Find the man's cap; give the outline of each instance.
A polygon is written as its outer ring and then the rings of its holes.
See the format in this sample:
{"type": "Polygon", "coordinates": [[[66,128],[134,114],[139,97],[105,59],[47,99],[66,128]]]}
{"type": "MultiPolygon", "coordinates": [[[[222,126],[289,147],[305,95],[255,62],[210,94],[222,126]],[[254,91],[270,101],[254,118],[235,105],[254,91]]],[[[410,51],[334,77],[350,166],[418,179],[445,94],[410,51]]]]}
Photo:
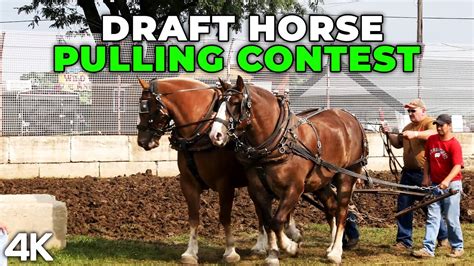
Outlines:
{"type": "Polygon", "coordinates": [[[414,109],[418,107],[421,108],[426,108],[426,106],[422,100],[418,98],[411,101],[411,102],[404,105],[404,108],[407,108],[414,109]]]}
{"type": "Polygon", "coordinates": [[[447,124],[451,124],[452,120],[451,121],[451,116],[447,114],[442,114],[440,115],[439,115],[433,123],[433,124],[437,124],[443,126],[441,125],[447,124]]]}

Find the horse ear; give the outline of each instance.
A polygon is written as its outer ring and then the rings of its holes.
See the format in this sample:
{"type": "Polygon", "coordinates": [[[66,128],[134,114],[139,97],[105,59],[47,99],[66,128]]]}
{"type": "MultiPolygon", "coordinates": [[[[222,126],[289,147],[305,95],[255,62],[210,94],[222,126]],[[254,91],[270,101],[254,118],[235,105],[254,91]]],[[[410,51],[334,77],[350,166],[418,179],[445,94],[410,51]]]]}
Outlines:
{"type": "Polygon", "coordinates": [[[245,85],[243,79],[239,74],[237,78],[236,86],[240,92],[241,91],[244,89],[245,85]]]}
{"type": "Polygon", "coordinates": [[[229,85],[225,82],[219,77],[218,79],[220,84],[220,86],[218,86],[218,88],[221,92],[225,92],[223,91],[227,90],[228,86],[229,85]]]}
{"type": "Polygon", "coordinates": [[[150,88],[150,84],[146,81],[142,79],[138,78],[138,80],[143,89],[144,90],[148,90],[150,88]]]}

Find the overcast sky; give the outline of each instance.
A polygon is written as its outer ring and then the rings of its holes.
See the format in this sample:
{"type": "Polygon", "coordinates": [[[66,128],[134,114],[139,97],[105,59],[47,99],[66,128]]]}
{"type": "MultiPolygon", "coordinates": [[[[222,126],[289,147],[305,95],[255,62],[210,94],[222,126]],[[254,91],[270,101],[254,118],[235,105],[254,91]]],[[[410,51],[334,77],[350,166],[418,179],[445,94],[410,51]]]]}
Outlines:
{"type": "MultiPolygon", "coordinates": [[[[417,0],[325,0],[322,6],[327,14],[335,15],[348,14],[382,14],[386,16],[384,23],[385,40],[391,43],[412,42],[416,40],[416,26],[417,0]]],[[[474,44],[474,0],[424,0],[424,40],[425,43],[444,43],[467,44],[474,44]]],[[[0,22],[10,21],[25,20],[31,19],[34,15],[17,14],[17,10],[13,8],[32,2],[29,0],[0,0],[0,22]]],[[[0,23],[0,30],[35,31],[45,31],[54,32],[59,30],[49,28],[52,22],[40,22],[38,27],[33,30],[28,27],[28,22],[15,22],[11,23],[0,23]]],[[[308,2],[305,0],[301,0],[301,2],[308,2]]]]}

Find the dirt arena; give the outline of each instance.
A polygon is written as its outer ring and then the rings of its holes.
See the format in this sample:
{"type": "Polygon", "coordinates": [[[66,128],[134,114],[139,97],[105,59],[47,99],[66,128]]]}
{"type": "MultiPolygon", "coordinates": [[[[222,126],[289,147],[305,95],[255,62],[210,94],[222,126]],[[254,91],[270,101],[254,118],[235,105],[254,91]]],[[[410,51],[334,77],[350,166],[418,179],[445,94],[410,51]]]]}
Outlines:
{"type": "MultiPolygon", "coordinates": [[[[68,234],[79,235],[99,236],[111,239],[134,239],[155,240],[188,232],[187,217],[187,208],[183,197],[181,193],[177,177],[159,177],[140,173],[126,177],[121,176],[107,179],[96,178],[88,176],[80,179],[30,179],[0,180],[0,194],[22,194],[33,193],[54,195],[57,199],[66,203],[68,211],[68,234]]],[[[393,226],[396,201],[396,196],[367,194],[354,194],[354,201],[360,212],[360,226],[382,227],[393,226]]],[[[211,236],[224,235],[218,221],[218,207],[217,193],[209,191],[202,194],[201,201],[201,223],[204,228],[199,231],[201,235],[211,236]]],[[[256,228],[257,223],[254,212],[254,208],[245,188],[237,190],[237,195],[233,211],[233,223],[236,231],[248,231],[256,228]]],[[[474,201],[472,187],[474,180],[474,172],[464,172],[464,191],[466,195],[462,201],[462,222],[472,223],[474,219],[474,201]]],[[[323,213],[304,201],[297,208],[295,219],[299,225],[310,223],[325,223],[323,213]]],[[[370,175],[378,178],[393,181],[393,176],[385,172],[377,172],[370,175]]],[[[422,226],[424,217],[419,209],[415,216],[417,226],[422,226]]]]}

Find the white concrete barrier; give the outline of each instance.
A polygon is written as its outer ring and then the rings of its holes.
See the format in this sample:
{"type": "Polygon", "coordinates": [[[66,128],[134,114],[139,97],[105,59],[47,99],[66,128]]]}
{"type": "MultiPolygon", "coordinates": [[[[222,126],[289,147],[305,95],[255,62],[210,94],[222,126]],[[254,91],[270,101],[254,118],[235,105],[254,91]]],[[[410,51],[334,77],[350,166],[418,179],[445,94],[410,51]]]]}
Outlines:
{"type": "Polygon", "coordinates": [[[0,221],[7,225],[9,233],[9,240],[13,239],[16,234],[20,232],[31,233],[37,233],[39,237],[48,232],[53,233],[52,237],[46,242],[44,247],[48,249],[54,248],[61,249],[66,246],[67,220],[67,211],[65,203],[56,200],[54,196],[43,194],[36,195],[30,194],[25,195],[0,195],[0,221]]]}
{"type": "MultiPolygon", "coordinates": [[[[137,145],[137,136],[43,136],[41,137],[0,137],[0,178],[63,177],[67,178],[82,177],[88,175],[98,177],[111,177],[119,175],[130,175],[139,172],[145,172],[148,168],[155,174],[162,176],[170,176],[178,174],[177,159],[177,152],[169,147],[168,136],[162,136],[159,147],[147,152],[137,145]]],[[[389,170],[388,159],[382,140],[378,133],[368,133],[369,150],[368,169],[377,171],[382,170],[389,170]]],[[[461,142],[465,163],[465,170],[474,170],[474,133],[455,133],[456,138],[461,142]]],[[[403,149],[393,149],[394,153],[402,164],[403,149]]]]}
{"type": "Polygon", "coordinates": [[[70,141],[69,137],[61,136],[57,136],[55,137],[10,137],[9,144],[10,145],[9,152],[9,163],[34,163],[57,162],[70,162],[70,141]]]}
{"type": "Polygon", "coordinates": [[[129,161],[128,138],[127,136],[75,136],[71,138],[71,146],[70,150],[71,154],[70,161],[75,162],[119,161],[129,161]]]}
{"type": "Polygon", "coordinates": [[[5,164],[9,162],[9,148],[7,147],[11,146],[9,144],[9,138],[1,137],[0,138],[0,164],[5,164]]]}

